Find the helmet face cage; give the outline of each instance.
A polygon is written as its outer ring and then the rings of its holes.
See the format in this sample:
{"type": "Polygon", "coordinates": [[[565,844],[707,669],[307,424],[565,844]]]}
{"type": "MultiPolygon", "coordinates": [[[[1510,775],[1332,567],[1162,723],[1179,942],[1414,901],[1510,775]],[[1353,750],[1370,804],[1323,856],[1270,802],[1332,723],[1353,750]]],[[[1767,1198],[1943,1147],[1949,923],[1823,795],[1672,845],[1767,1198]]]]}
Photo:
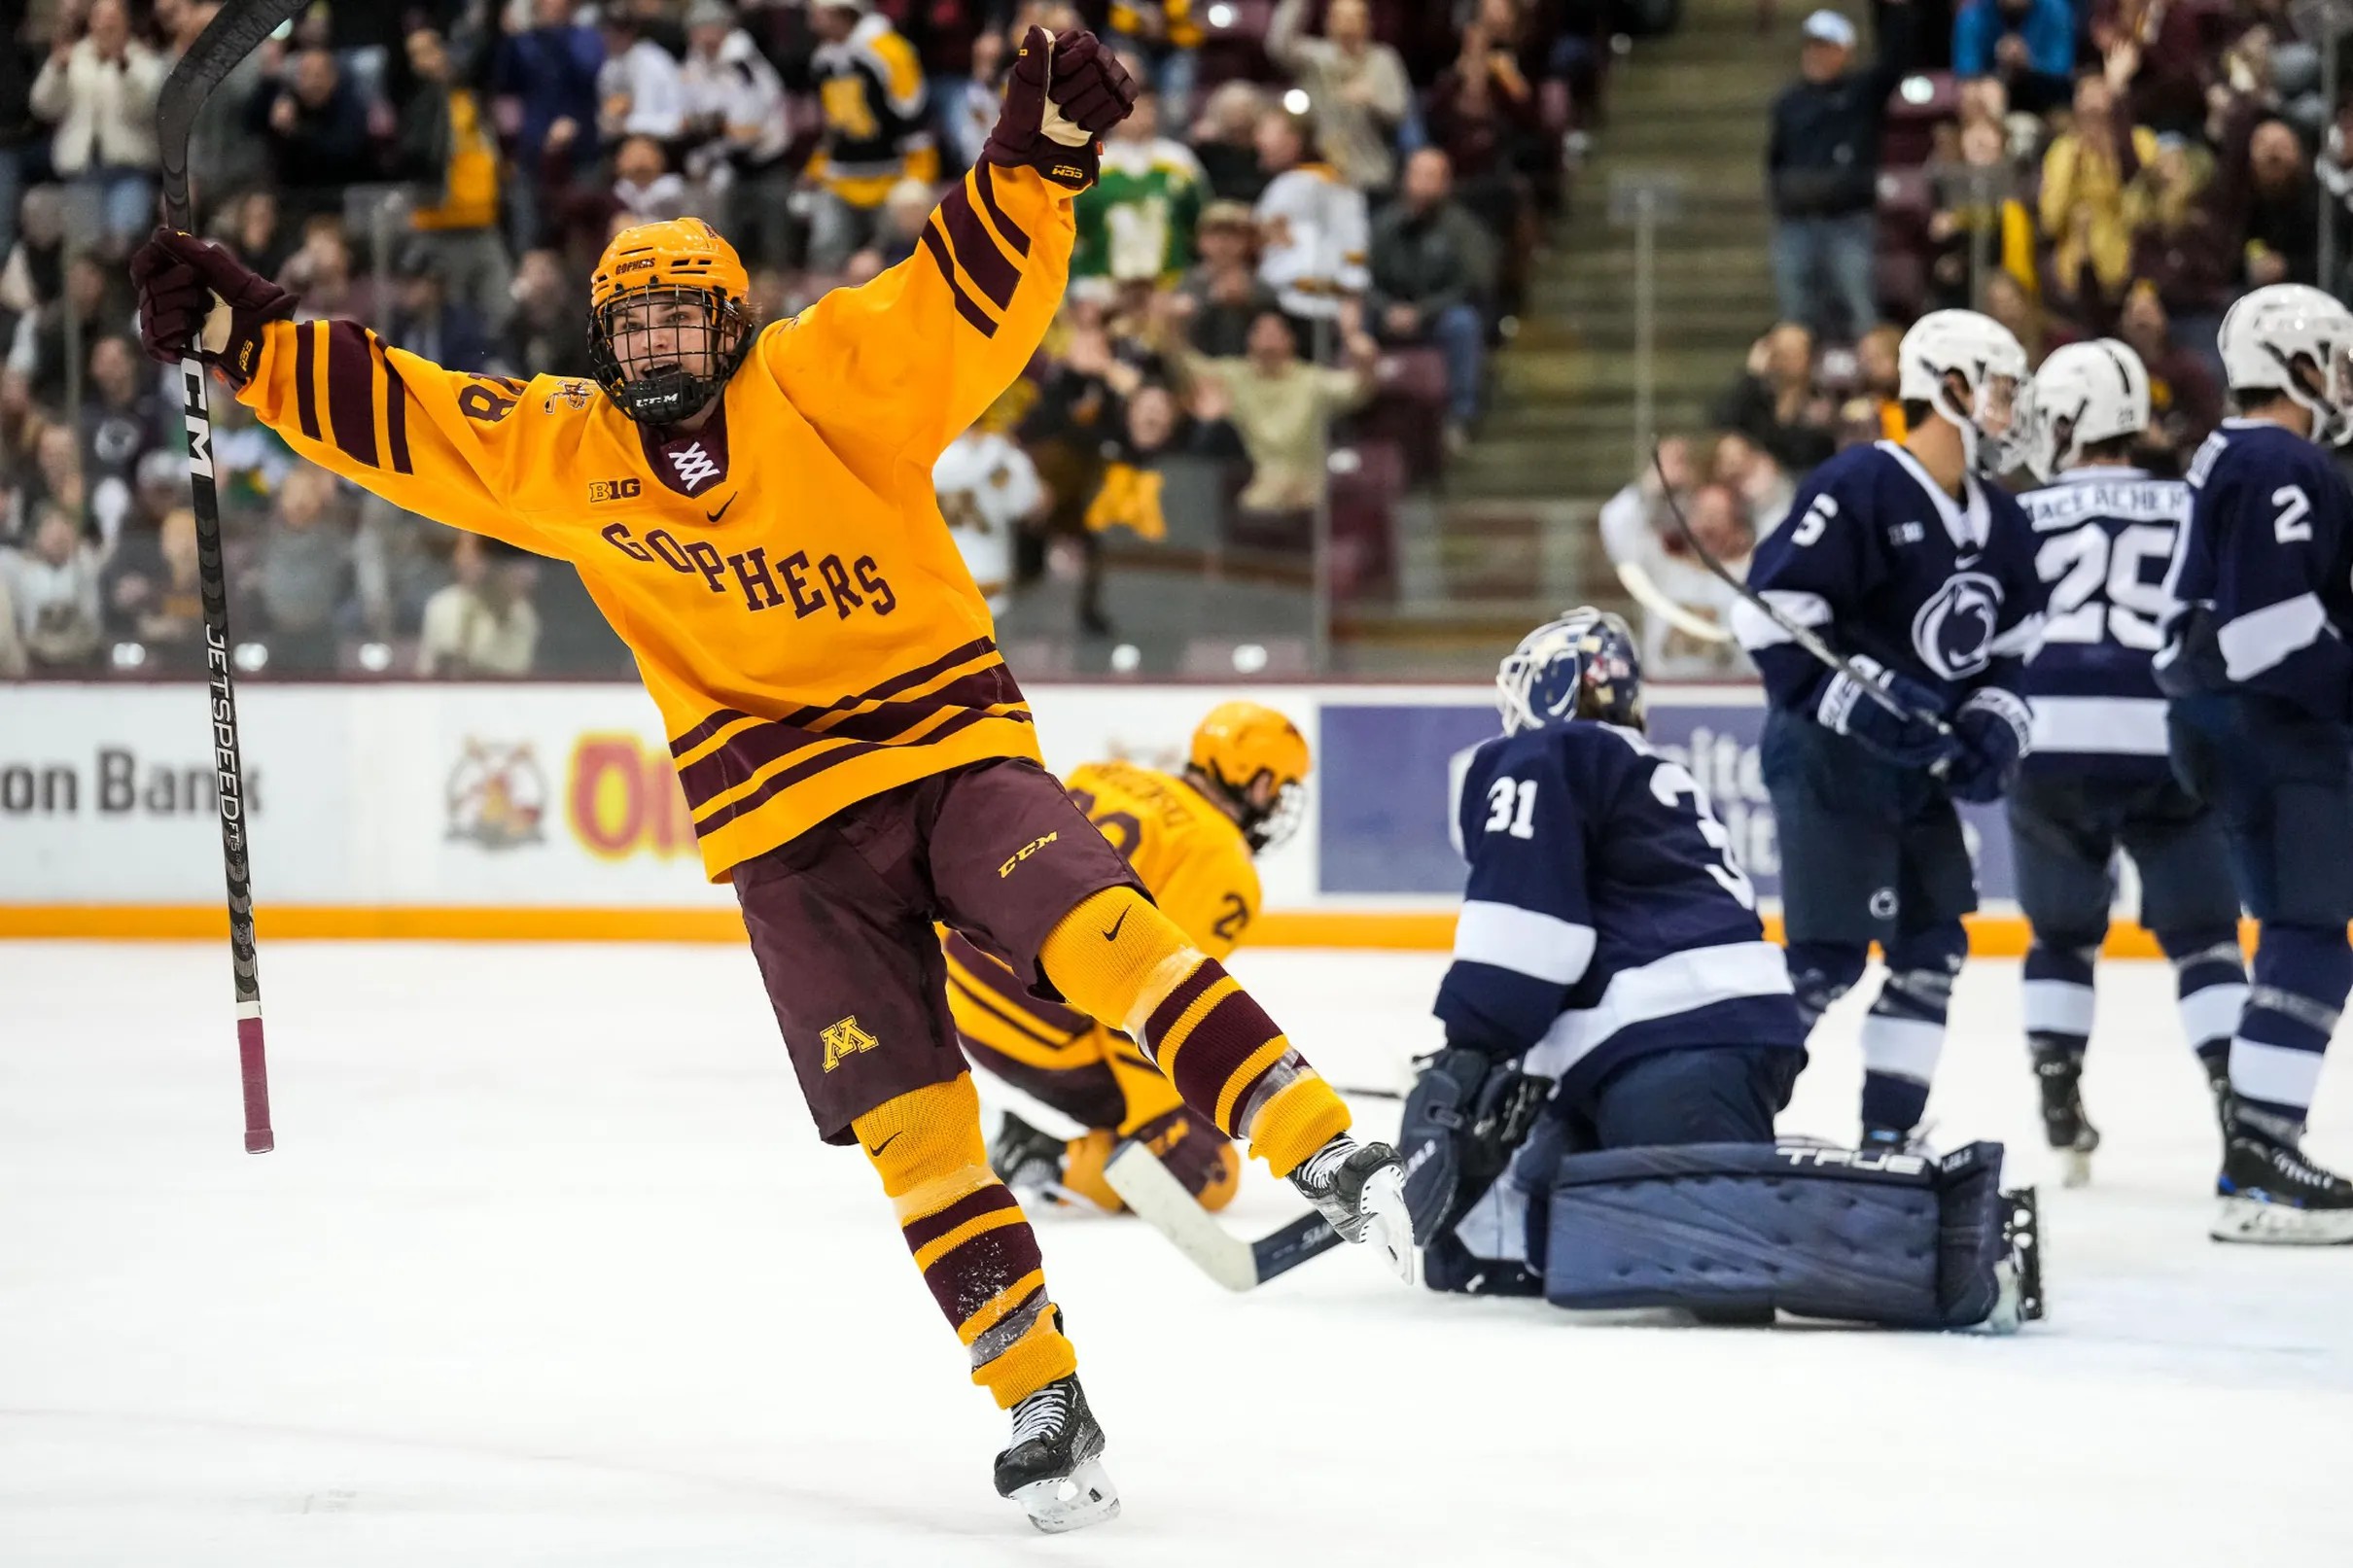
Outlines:
{"type": "Polygon", "coordinates": [[[1588,608],[1577,610],[1531,632],[1500,665],[1496,679],[1498,710],[1507,735],[1560,725],[1581,717],[1641,729],[1645,722],[1638,654],[1630,627],[1616,614],[1588,608]]]}
{"type": "Polygon", "coordinates": [[[625,415],[642,424],[664,427],[691,417],[722,390],[750,346],[749,323],[739,302],[708,288],[662,285],[619,293],[589,312],[588,345],[593,376],[625,415]],[[658,355],[650,351],[654,333],[669,333],[673,351],[658,355]],[[624,359],[618,345],[624,335],[639,338],[624,359]],[[704,366],[700,374],[685,368],[690,361],[704,366]]]}

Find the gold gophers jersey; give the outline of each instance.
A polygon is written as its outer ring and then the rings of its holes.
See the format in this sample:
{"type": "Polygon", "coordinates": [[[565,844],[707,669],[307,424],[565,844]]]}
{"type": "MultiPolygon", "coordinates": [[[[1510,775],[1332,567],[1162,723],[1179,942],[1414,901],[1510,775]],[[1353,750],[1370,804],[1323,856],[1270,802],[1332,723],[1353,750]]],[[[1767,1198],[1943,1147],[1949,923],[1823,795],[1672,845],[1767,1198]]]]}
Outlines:
{"type": "Polygon", "coordinates": [[[860,799],[958,766],[1000,756],[1038,757],[1030,714],[993,641],[993,621],[935,505],[931,471],[939,453],[1023,370],[1060,303],[1073,236],[1071,194],[1031,171],[981,164],[946,194],[909,261],[761,331],[703,429],[666,440],[625,417],[592,382],[542,376],[527,383],[447,371],[342,321],[272,322],[242,400],[302,455],[412,511],[577,565],[593,599],[630,649],[659,709],[712,880],[860,799]]]}

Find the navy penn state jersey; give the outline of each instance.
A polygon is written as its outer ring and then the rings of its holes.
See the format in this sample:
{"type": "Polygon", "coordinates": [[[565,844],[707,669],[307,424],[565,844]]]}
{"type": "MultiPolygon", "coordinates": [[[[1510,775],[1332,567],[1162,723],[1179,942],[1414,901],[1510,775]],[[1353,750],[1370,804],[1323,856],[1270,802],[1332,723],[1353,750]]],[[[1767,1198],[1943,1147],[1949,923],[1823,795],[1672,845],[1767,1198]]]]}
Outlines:
{"type": "MultiPolygon", "coordinates": [[[[1965,505],[1954,502],[1899,444],[1882,441],[1847,449],[1814,470],[1793,501],[1788,521],[1759,544],[1746,580],[1767,602],[1844,655],[1864,655],[1937,691],[1949,714],[1971,692],[1989,683],[2018,691],[2023,660],[2040,636],[2044,593],[2032,564],[2033,540],[2022,509],[2011,495],[1971,475],[1965,505]]],[[[1774,621],[1744,602],[1735,607],[1731,627],[1755,661],[1774,706],[1812,717],[1830,673],[1774,621]]]]}
{"type": "Polygon", "coordinates": [[[1805,1037],[1780,950],[1765,941],[1752,890],[1704,794],[1684,767],[1653,751],[1638,732],[1589,720],[1486,741],[1462,768],[1454,820],[1470,870],[1451,964],[1434,1006],[1452,1044],[1475,1046],[1500,1058],[1526,1054],[1524,1069],[1582,1090],[1635,1054],[1699,1045],[1781,1045],[1803,1050],[1805,1037]]]}
{"type": "Polygon", "coordinates": [[[2032,710],[2032,746],[2023,767],[2038,776],[2110,779],[2121,784],[2153,782],[2169,774],[2166,706],[2151,665],[2162,643],[2167,597],[2163,582],[2192,504],[2189,485],[2128,467],[2095,466],[2067,470],[2049,486],[2020,497],[2034,533],[2036,572],[2048,594],[2041,648],[2025,664],[2023,691],[2032,710]]]}
{"type": "Polygon", "coordinates": [[[2282,697],[2315,715],[2340,721],[2353,717],[2353,655],[2345,641],[2353,632],[2353,492],[2328,453],[2285,428],[2266,422],[2231,418],[2213,434],[2195,456],[2188,476],[2194,502],[2168,572],[2166,644],[2157,660],[2160,684],[2174,695],[2240,688],[2282,697]]]}

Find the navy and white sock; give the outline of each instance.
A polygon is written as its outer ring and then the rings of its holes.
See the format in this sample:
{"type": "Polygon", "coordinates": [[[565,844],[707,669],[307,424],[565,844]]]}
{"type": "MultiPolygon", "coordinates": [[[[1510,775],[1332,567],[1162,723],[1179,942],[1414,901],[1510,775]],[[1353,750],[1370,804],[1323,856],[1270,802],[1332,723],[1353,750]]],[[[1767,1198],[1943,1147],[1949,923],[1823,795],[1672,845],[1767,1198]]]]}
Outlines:
{"type": "Polygon", "coordinates": [[[2186,1038],[2198,1058],[2211,1068],[2228,1061],[2233,1036],[2238,1032],[2249,993],[2243,955],[2234,929],[2190,933],[2159,933],[2160,944],[2173,964],[2177,979],[2179,1015],[2186,1038]]]}
{"type": "Polygon", "coordinates": [[[2038,935],[2023,961],[2022,1012],[2026,1031],[2035,1044],[2055,1046],[2079,1060],[2086,1052],[2093,1025],[2095,1006],[2094,976],[2095,945],[2076,947],[2045,943],[2038,935]]]}
{"type": "Polygon", "coordinates": [[[1861,1040],[1865,1067],[1861,1118],[1866,1131],[1911,1132],[1921,1121],[1943,1044],[1953,981],[1961,966],[1967,944],[1965,929],[1957,923],[1899,937],[1886,952],[1889,974],[1864,1024],[1861,1040]]]}
{"type": "Polygon", "coordinates": [[[1868,965],[1868,945],[1811,941],[1792,941],[1786,949],[1786,962],[1794,995],[1806,1028],[1812,1028],[1822,1015],[1858,983],[1868,965]]]}
{"type": "Polygon", "coordinates": [[[2342,928],[2313,928],[2267,923],[2262,932],[2245,1011],[2230,1051],[2231,1091],[2244,1105],[2301,1126],[2313,1098],[2326,1050],[2353,983],[2353,951],[2342,928]]]}

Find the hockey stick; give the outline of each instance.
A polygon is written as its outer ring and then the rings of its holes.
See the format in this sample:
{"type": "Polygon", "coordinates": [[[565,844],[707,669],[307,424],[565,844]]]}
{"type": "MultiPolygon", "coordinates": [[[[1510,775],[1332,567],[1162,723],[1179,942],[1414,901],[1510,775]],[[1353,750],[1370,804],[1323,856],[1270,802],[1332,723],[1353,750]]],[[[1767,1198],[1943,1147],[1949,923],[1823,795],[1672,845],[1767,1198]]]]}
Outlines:
{"type": "Polygon", "coordinates": [[[1152,1152],[1141,1142],[1130,1142],[1106,1164],[1105,1178],[1130,1209],[1150,1224],[1214,1281],[1237,1293],[1249,1290],[1339,1245],[1341,1238],[1318,1213],[1306,1214],[1252,1241],[1232,1235],[1207,1210],[1152,1152]]]}
{"type": "MultiPolygon", "coordinates": [[[[181,363],[192,502],[195,524],[228,919],[247,1153],[273,1150],[248,857],[245,806],[211,429],[203,366],[193,353],[181,363]]],[[[187,155],[194,119],[211,92],[263,40],[300,9],[306,0],[228,0],[174,68],[158,93],[157,126],[166,224],[186,232],[193,222],[187,155]]]]}
{"type": "MultiPolygon", "coordinates": [[[[1663,484],[1662,497],[1681,538],[1708,571],[1787,634],[1800,647],[1826,666],[1851,679],[1865,696],[1895,717],[1929,723],[1941,737],[1952,738],[1952,729],[1941,716],[1908,708],[1807,627],[1777,609],[1730,570],[1699,540],[1674,497],[1658,446],[1653,448],[1653,465],[1663,484]]],[[[1941,776],[1946,768],[1941,761],[1933,771],[1941,776]]]]}

